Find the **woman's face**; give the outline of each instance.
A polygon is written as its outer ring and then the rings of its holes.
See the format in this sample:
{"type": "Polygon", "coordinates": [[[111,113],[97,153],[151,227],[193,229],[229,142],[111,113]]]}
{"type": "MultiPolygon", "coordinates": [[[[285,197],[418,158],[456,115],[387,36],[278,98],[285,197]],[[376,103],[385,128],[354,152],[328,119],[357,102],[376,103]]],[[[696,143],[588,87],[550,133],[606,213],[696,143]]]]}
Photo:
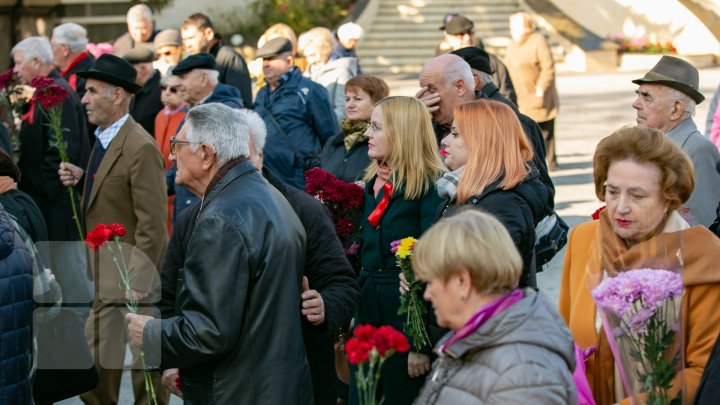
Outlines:
{"type": "Polygon", "coordinates": [[[178,76],[169,76],[161,87],[161,101],[163,105],[167,106],[171,109],[175,109],[182,104],[183,100],[183,94],[182,83],[178,76]]]}
{"type": "Polygon", "coordinates": [[[373,110],[374,104],[370,96],[366,92],[361,89],[356,87],[346,88],[345,95],[345,109],[347,118],[352,121],[366,121],[370,119],[373,110]]]}
{"type": "Polygon", "coordinates": [[[325,60],[323,60],[321,55],[320,50],[314,43],[309,43],[303,50],[303,54],[305,57],[308,65],[321,65],[325,63],[325,60]]]}
{"type": "Polygon", "coordinates": [[[630,160],[613,161],[609,167],[606,183],[605,199],[609,216],[615,233],[631,245],[652,236],[668,211],[668,205],[662,194],[660,186],[662,177],[660,169],[653,163],[640,163],[630,160]]]}
{"type": "Polygon", "coordinates": [[[455,123],[453,123],[451,131],[441,142],[442,153],[445,165],[452,171],[456,170],[466,164],[468,159],[468,152],[462,136],[458,131],[455,123]]]}
{"type": "Polygon", "coordinates": [[[368,139],[368,158],[381,161],[389,160],[391,148],[388,140],[383,130],[383,121],[381,108],[378,106],[373,108],[368,127],[365,132],[365,135],[368,139]]]}
{"type": "Polygon", "coordinates": [[[446,280],[440,277],[436,277],[428,281],[423,296],[425,300],[431,302],[439,326],[448,328],[455,331],[462,327],[465,324],[459,319],[458,314],[460,314],[463,306],[463,302],[460,298],[462,293],[455,288],[457,283],[456,276],[451,276],[446,280]]]}

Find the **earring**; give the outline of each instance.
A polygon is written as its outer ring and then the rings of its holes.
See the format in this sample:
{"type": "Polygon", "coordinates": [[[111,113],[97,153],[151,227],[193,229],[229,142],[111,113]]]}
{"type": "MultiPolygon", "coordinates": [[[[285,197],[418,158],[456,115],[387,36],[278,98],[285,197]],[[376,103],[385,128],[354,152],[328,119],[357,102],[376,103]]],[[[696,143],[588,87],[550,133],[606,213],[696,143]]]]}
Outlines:
{"type": "Polygon", "coordinates": [[[462,295],[460,298],[462,302],[465,302],[467,298],[465,295],[462,295]]]}

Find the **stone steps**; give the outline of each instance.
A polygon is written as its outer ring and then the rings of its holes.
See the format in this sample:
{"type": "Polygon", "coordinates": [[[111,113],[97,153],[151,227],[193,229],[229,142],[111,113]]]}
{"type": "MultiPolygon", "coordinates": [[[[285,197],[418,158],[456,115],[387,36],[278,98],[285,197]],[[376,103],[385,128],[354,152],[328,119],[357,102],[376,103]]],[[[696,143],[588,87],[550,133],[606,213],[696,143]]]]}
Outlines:
{"type": "Polygon", "coordinates": [[[374,19],[366,29],[366,33],[357,50],[364,73],[380,75],[394,73],[418,73],[426,61],[434,56],[437,45],[443,40],[443,33],[439,29],[446,13],[458,13],[464,15],[474,22],[475,35],[483,40],[494,52],[503,51],[509,37],[508,15],[523,10],[518,0],[373,0],[378,2],[374,19]]]}

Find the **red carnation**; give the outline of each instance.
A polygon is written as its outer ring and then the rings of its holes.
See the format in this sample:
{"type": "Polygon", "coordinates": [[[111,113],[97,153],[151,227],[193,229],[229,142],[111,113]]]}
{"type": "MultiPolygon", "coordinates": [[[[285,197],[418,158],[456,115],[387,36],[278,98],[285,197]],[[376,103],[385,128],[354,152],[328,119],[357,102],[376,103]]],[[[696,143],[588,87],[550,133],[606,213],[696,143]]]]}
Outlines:
{"type": "Polygon", "coordinates": [[[369,360],[369,356],[374,346],[370,342],[361,341],[355,338],[348,341],[345,345],[345,349],[348,356],[348,361],[352,364],[358,364],[366,362],[369,360]]]}
{"type": "Polygon", "coordinates": [[[54,79],[49,78],[44,76],[36,76],[31,82],[31,86],[39,90],[39,89],[43,89],[52,85],[55,83],[54,79]]]}
{"type": "Polygon", "coordinates": [[[89,232],[86,237],[85,242],[87,246],[93,249],[93,251],[97,252],[99,248],[112,238],[112,233],[111,229],[104,224],[99,224],[89,232]]]}
{"type": "Polygon", "coordinates": [[[376,330],[375,326],[369,325],[360,325],[355,328],[354,332],[354,336],[358,339],[362,341],[371,342],[376,330]]]}
{"type": "Polygon", "coordinates": [[[122,237],[126,235],[126,229],[124,225],[115,223],[108,226],[111,231],[113,236],[122,237]]]}
{"type": "Polygon", "coordinates": [[[39,76],[32,80],[32,86],[36,88],[35,94],[31,100],[31,103],[40,103],[46,111],[59,104],[63,103],[68,96],[67,90],[63,87],[56,84],[54,79],[39,76]]]}
{"type": "Polygon", "coordinates": [[[305,172],[306,186],[306,192],[311,195],[316,196],[322,191],[329,179],[332,175],[326,171],[322,169],[318,168],[313,168],[305,172]]]}
{"type": "Polygon", "coordinates": [[[598,220],[602,211],[605,210],[606,206],[603,206],[598,209],[592,214],[592,218],[595,220],[598,220]]]}
{"type": "Polygon", "coordinates": [[[0,87],[2,88],[6,88],[11,81],[12,83],[14,76],[14,72],[12,69],[4,73],[0,74],[0,87]]]}

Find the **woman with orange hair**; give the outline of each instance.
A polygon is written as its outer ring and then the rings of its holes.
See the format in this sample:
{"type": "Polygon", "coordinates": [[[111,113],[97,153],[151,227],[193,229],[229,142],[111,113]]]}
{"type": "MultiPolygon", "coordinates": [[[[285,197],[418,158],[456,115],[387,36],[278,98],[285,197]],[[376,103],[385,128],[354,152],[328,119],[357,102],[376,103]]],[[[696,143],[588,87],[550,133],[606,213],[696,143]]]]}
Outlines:
{"type": "Polygon", "coordinates": [[[539,180],[538,173],[532,162],[533,151],[518,119],[510,107],[502,103],[488,100],[479,100],[454,107],[454,121],[451,131],[441,142],[445,165],[452,171],[437,181],[438,193],[447,200],[441,213],[443,217],[452,215],[463,205],[479,208],[492,214],[505,225],[521,255],[523,262],[523,270],[519,282],[520,287],[536,287],[534,251],[535,241],[535,224],[551,212],[551,208],[547,203],[547,190],[539,180]]]}

